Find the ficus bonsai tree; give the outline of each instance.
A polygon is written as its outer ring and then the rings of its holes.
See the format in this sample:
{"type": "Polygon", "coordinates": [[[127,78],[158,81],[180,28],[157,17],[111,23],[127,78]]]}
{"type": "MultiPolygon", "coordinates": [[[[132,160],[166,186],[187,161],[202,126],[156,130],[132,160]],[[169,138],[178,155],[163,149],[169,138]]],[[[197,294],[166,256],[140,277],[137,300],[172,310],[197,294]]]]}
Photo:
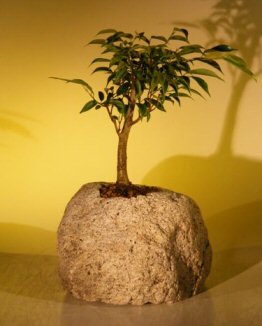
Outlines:
{"type": "Polygon", "coordinates": [[[100,64],[92,72],[97,73],[104,72],[107,76],[105,87],[96,94],[88,83],[81,79],[69,79],[50,77],[68,82],[82,85],[91,99],[85,104],[80,113],[86,112],[92,109],[105,109],[113,124],[118,137],[117,166],[117,185],[131,186],[127,170],[127,147],[129,134],[132,127],[139,122],[144,120],[149,121],[152,113],[157,110],[165,112],[165,103],[169,102],[180,105],[183,97],[203,96],[202,92],[210,95],[206,79],[211,76],[221,80],[222,70],[218,60],[223,60],[238,68],[250,76],[255,77],[242,57],[232,54],[237,50],[225,44],[220,44],[210,49],[198,44],[190,44],[187,29],[174,27],[169,37],[155,35],[148,37],[144,32],[131,34],[113,29],[104,29],[97,34],[99,38],[93,40],[87,45],[99,45],[102,50],[102,56],[94,59],[90,65],[100,64]]]}

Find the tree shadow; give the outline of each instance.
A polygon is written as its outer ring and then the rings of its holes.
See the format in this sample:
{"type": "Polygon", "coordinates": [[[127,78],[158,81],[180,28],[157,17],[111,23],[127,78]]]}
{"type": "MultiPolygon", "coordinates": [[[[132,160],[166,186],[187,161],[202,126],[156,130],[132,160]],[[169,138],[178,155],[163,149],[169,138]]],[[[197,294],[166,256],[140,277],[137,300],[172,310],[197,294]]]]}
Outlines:
{"type": "MultiPolygon", "coordinates": [[[[207,284],[212,287],[242,272],[260,261],[262,256],[262,162],[234,155],[232,143],[239,109],[242,98],[250,79],[242,73],[235,74],[232,69],[232,91],[228,104],[225,120],[218,147],[214,155],[206,158],[194,156],[176,156],[165,160],[149,171],[142,182],[149,185],[156,185],[169,188],[179,192],[186,193],[192,197],[199,203],[206,221],[214,251],[213,268],[207,284]]],[[[197,24],[209,34],[209,45],[220,43],[228,43],[239,49],[241,53],[252,69],[261,65],[261,55],[262,23],[261,16],[262,4],[260,0],[220,0],[213,6],[213,11],[209,17],[197,24]]],[[[255,73],[261,73],[261,68],[255,73]]]]}
{"type": "MultiPolygon", "coordinates": [[[[24,122],[20,122],[21,120],[27,122],[31,121],[36,122],[36,120],[18,113],[5,111],[4,110],[0,110],[0,130],[9,132],[14,133],[22,137],[34,139],[34,137],[30,130],[24,124],[24,122]]],[[[1,144],[0,146],[4,146],[4,144],[1,144]]]]}
{"type": "Polygon", "coordinates": [[[8,223],[0,223],[0,252],[7,253],[25,254],[42,255],[56,255],[56,232],[46,230],[32,226],[8,223]]]}

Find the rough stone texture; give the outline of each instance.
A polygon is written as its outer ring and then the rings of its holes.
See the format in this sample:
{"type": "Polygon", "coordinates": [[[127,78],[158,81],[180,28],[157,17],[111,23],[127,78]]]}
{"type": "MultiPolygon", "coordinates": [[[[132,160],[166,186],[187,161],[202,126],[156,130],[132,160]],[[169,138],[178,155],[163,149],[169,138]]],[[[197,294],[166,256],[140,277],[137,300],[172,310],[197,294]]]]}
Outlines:
{"type": "Polygon", "coordinates": [[[187,298],[200,292],[209,273],[212,255],[206,229],[199,209],[191,198],[165,189],[142,196],[127,198],[122,197],[110,198],[100,198],[99,187],[104,183],[90,183],[83,186],[70,201],[66,208],[65,213],[58,230],[58,246],[60,275],[64,285],[75,297],[90,301],[98,301],[114,304],[130,304],[141,305],[147,303],[172,303],[187,298]]]}

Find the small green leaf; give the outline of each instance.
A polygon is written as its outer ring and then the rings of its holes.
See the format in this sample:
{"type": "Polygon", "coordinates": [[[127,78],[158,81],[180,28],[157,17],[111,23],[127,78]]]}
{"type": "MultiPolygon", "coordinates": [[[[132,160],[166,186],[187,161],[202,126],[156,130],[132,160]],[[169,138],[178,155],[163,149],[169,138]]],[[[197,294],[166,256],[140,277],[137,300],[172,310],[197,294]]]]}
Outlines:
{"type": "Polygon", "coordinates": [[[125,109],[125,104],[120,100],[111,100],[110,102],[120,110],[120,112],[123,112],[125,109]]]}
{"type": "Polygon", "coordinates": [[[101,53],[103,54],[111,52],[115,52],[115,53],[120,51],[120,48],[116,46],[111,45],[107,45],[106,43],[105,47],[106,45],[106,49],[101,53]]]}
{"type": "Polygon", "coordinates": [[[186,29],[182,28],[180,28],[174,27],[172,33],[172,35],[176,33],[174,32],[182,32],[187,39],[189,34],[188,31],[186,29]]]}
{"type": "Polygon", "coordinates": [[[104,93],[101,91],[99,91],[98,94],[100,101],[103,101],[104,99],[104,93]]]}
{"type": "Polygon", "coordinates": [[[197,94],[199,96],[206,100],[204,96],[199,92],[196,90],[191,88],[191,93],[197,94]]]}
{"type": "Polygon", "coordinates": [[[111,72],[111,69],[107,67],[98,67],[91,73],[93,73],[101,71],[111,72]]]}
{"type": "Polygon", "coordinates": [[[81,79],[67,79],[55,77],[48,77],[50,78],[64,81],[68,83],[72,83],[81,85],[85,87],[93,94],[93,91],[90,85],[83,80],[81,79]]]}
{"type": "Polygon", "coordinates": [[[179,96],[175,94],[171,94],[172,97],[176,100],[179,105],[180,106],[181,106],[181,102],[179,96]]]}
{"type": "Polygon", "coordinates": [[[129,82],[125,83],[119,86],[118,91],[117,89],[117,94],[118,96],[123,94],[127,92],[129,88],[129,83],[127,83],[129,82]]]}
{"type": "Polygon", "coordinates": [[[139,38],[137,39],[142,40],[148,44],[150,44],[150,40],[146,37],[144,36],[144,32],[140,33],[139,32],[135,38],[139,38]]]}
{"type": "Polygon", "coordinates": [[[149,99],[148,101],[154,106],[158,109],[162,111],[166,112],[165,108],[164,108],[162,103],[160,101],[153,99],[149,99]]]}
{"type": "Polygon", "coordinates": [[[115,73],[111,73],[107,80],[107,85],[114,79],[116,74],[115,73]]]}
{"type": "Polygon", "coordinates": [[[105,40],[103,39],[95,39],[91,41],[86,45],[96,44],[103,45],[105,44],[105,40]]]}
{"type": "Polygon", "coordinates": [[[178,94],[179,97],[183,97],[192,98],[189,94],[180,92],[178,94]]]}
{"type": "Polygon", "coordinates": [[[108,33],[114,33],[118,32],[114,29],[104,29],[100,31],[96,34],[98,35],[108,33]]]}
{"type": "Polygon", "coordinates": [[[141,84],[139,80],[137,79],[136,78],[135,84],[136,96],[139,97],[141,96],[142,92],[141,84]]]}
{"type": "Polygon", "coordinates": [[[139,107],[139,112],[142,117],[146,117],[147,115],[148,108],[146,103],[137,103],[138,109],[139,107]]]}
{"type": "Polygon", "coordinates": [[[152,37],[151,35],[151,39],[155,39],[160,40],[166,43],[169,41],[163,36],[157,36],[153,35],[152,37]]]}
{"type": "Polygon", "coordinates": [[[120,82],[120,80],[124,77],[127,72],[126,68],[125,67],[123,68],[118,70],[115,76],[116,82],[120,82]]]}
{"type": "Polygon", "coordinates": [[[202,51],[203,47],[201,45],[195,44],[190,44],[192,45],[181,46],[178,50],[180,55],[182,55],[194,53],[202,53],[202,51]]]}
{"type": "Polygon", "coordinates": [[[205,53],[212,52],[229,52],[237,50],[237,49],[231,47],[231,46],[224,44],[220,44],[220,45],[213,47],[209,49],[205,50],[205,53]]]}
{"type": "Polygon", "coordinates": [[[93,107],[97,105],[97,101],[96,100],[92,100],[88,102],[87,102],[80,112],[81,113],[88,111],[93,108],[93,107]]]}
{"type": "Polygon", "coordinates": [[[178,84],[182,84],[184,89],[186,89],[190,94],[190,80],[189,78],[185,76],[180,76],[182,77],[178,77],[177,80],[180,83],[178,84]]]}
{"type": "Polygon", "coordinates": [[[224,59],[224,60],[235,66],[244,72],[253,77],[255,77],[254,76],[253,72],[249,69],[246,63],[243,59],[238,56],[234,55],[228,55],[222,58],[224,59]]]}
{"type": "Polygon", "coordinates": [[[125,33],[121,32],[117,32],[111,36],[107,38],[107,42],[109,43],[113,43],[118,41],[121,40],[121,36],[125,33]]]}
{"type": "Polygon", "coordinates": [[[206,69],[194,69],[189,72],[193,75],[195,74],[200,75],[204,75],[217,78],[221,80],[224,80],[220,77],[214,72],[210,70],[206,69]]]}
{"type": "Polygon", "coordinates": [[[110,60],[105,58],[97,58],[93,60],[90,65],[91,65],[98,62],[110,62],[110,60]]]}
{"type": "Polygon", "coordinates": [[[95,109],[97,110],[101,108],[101,105],[96,105],[95,109]]]}
{"type": "Polygon", "coordinates": [[[202,89],[210,96],[209,90],[207,82],[203,79],[199,77],[193,77],[193,78],[202,89]]]}
{"type": "Polygon", "coordinates": [[[149,110],[147,112],[146,118],[147,116],[147,121],[148,123],[151,117],[151,114],[149,110]]]}
{"type": "Polygon", "coordinates": [[[215,68],[221,72],[222,72],[222,70],[219,64],[214,60],[202,57],[198,57],[200,58],[194,58],[193,61],[200,61],[209,65],[215,68]]]}
{"type": "Polygon", "coordinates": [[[170,39],[167,40],[178,40],[183,41],[188,43],[188,39],[186,37],[179,35],[174,35],[168,38],[170,39]]]}

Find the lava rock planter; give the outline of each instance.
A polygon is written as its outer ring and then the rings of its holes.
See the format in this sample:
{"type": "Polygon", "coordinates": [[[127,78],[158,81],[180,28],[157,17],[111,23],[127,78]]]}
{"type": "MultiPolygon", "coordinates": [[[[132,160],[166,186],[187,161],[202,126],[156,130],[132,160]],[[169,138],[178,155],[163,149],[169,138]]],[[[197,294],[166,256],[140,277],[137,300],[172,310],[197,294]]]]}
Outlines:
{"type": "Polygon", "coordinates": [[[59,269],[64,287],[76,297],[88,301],[97,301],[114,304],[129,304],[140,305],[148,303],[172,303],[182,300],[198,293],[203,289],[204,282],[210,271],[212,253],[206,229],[199,208],[191,198],[159,187],[145,195],[133,196],[129,198],[120,197],[102,198],[100,192],[101,188],[111,184],[99,182],[86,184],[75,195],[68,204],[58,230],[58,241],[59,269]]]}

